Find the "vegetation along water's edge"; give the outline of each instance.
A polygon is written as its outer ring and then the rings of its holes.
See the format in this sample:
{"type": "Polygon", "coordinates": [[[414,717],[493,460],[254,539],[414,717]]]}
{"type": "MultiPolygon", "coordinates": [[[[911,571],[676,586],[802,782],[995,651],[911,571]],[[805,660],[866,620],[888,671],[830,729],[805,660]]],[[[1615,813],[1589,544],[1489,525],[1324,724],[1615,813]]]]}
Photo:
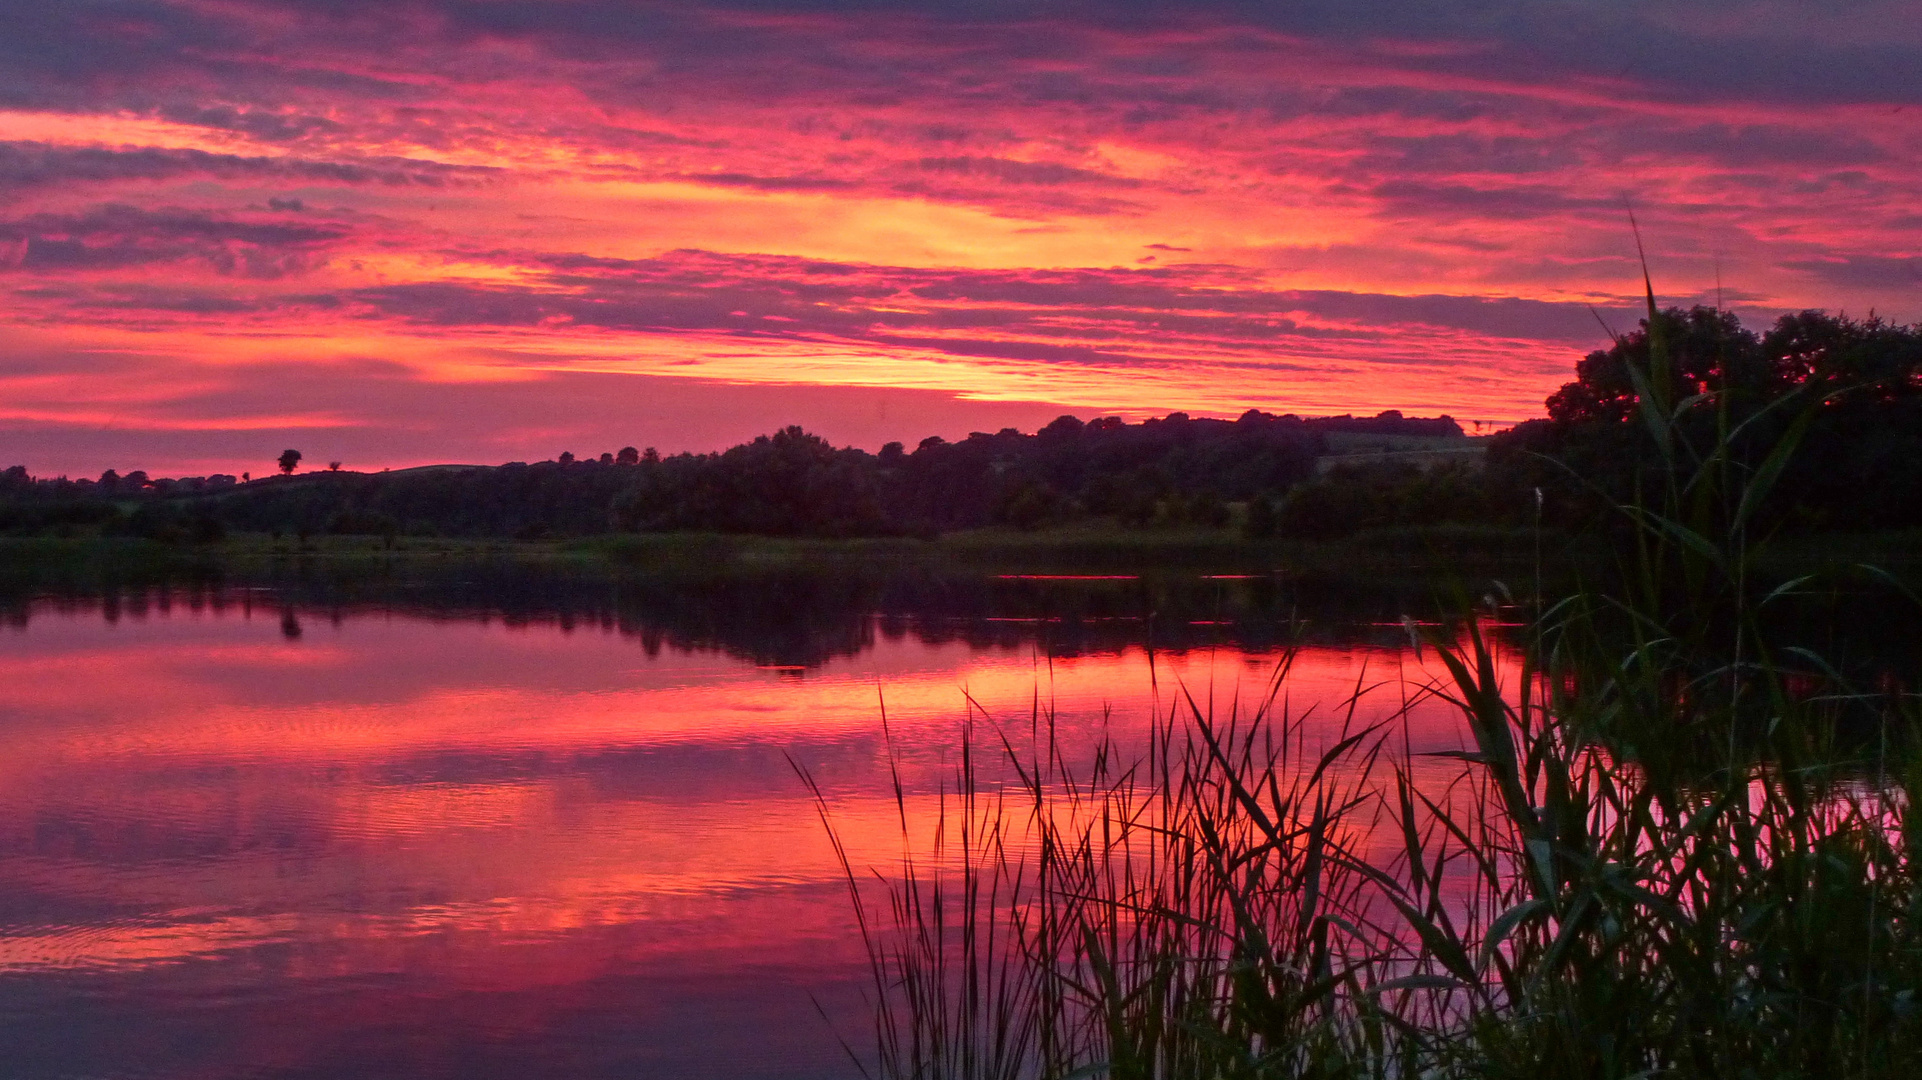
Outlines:
{"type": "MultiPolygon", "coordinates": [[[[1029,716],[995,718],[971,709],[937,801],[901,799],[899,854],[876,866],[842,842],[835,797],[798,764],[841,856],[851,905],[872,962],[870,1037],[849,1042],[864,1073],[889,1078],[1593,1078],[1907,1078],[1922,1060],[1922,698],[1913,639],[1922,604],[1874,567],[1852,568],[1887,587],[1880,619],[1853,602],[1809,620],[1796,607],[1825,586],[1784,567],[1889,552],[1904,534],[1833,544],[1810,525],[1863,492],[1855,475],[1822,486],[1837,459],[1865,465],[1899,430],[1860,435],[1826,427],[1858,406],[1837,399],[1867,389],[1867,418],[1894,425],[1917,389],[1912,366],[1890,385],[1689,365],[1741,356],[1740,340],[1691,353],[1697,331],[1725,337],[1719,320],[1657,313],[1652,298],[1644,336],[1598,358],[1620,361],[1618,397],[1573,403],[1577,413],[1604,412],[1588,487],[1559,495],[1589,501],[1614,568],[1520,609],[1463,603],[1445,625],[1410,628],[1436,667],[1402,667],[1364,708],[1365,680],[1347,703],[1299,700],[1286,653],[1265,692],[1233,703],[1171,685],[1141,738],[1099,733],[1093,746],[1067,745],[1041,691],[1029,716]],[[1812,646],[1797,634],[1851,622],[1900,661],[1851,664],[1850,645],[1812,646]],[[1460,748],[1423,746],[1438,709],[1461,725],[1460,748]]],[[[1828,341],[1811,367],[1818,372],[1849,342],[1828,341]]],[[[1890,522],[1865,505],[1840,520],[1890,522]]],[[[894,760],[897,793],[911,764],[894,760]]]]}

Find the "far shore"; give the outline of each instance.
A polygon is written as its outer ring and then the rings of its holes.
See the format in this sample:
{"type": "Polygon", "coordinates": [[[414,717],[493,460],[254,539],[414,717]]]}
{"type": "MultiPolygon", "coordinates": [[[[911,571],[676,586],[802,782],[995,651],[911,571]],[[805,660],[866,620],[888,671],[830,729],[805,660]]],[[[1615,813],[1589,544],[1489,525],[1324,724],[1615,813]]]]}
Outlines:
{"type": "MultiPolygon", "coordinates": [[[[872,574],[896,570],[966,574],[1116,574],[1125,575],[1266,574],[1482,584],[1499,579],[1520,587],[1539,570],[1556,580],[1606,571],[1614,559],[1601,539],[1510,528],[1450,525],[1370,531],[1338,541],[1252,540],[1227,529],[1136,530],[1094,527],[968,530],[933,537],[825,538],[696,533],[634,533],[540,540],[473,538],[238,534],[210,543],[164,542],[126,537],[0,538],[0,584],[16,591],[41,579],[145,580],[208,572],[240,578],[291,566],[340,569],[364,566],[392,569],[465,563],[512,564],[594,574],[722,574],[785,570],[872,574]]],[[[1778,577],[1828,571],[1859,575],[1867,565],[1914,587],[1922,581],[1922,532],[1821,533],[1778,541],[1761,566],[1778,577]]]]}

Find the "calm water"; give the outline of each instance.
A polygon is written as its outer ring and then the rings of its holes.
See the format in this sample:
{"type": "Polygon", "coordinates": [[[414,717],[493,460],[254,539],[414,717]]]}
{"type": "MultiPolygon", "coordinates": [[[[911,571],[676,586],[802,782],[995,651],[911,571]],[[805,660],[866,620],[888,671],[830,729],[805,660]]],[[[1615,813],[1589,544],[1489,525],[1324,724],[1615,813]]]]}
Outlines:
{"type": "MultiPolygon", "coordinates": [[[[611,612],[557,615],[452,607],[301,603],[273,593],[229,593],[122,601],[39,601],[16,606],[0,633],[0,1032],[8,1078],[99,1077],[838,1077],[852,1074],[829,1019],[857,1046],[867,1045],[857,1001],[865,975],[833,855],[790,759],[820,778],[857,860],[883,866],[900,849],[879,718],[883,699],[918,807],[932,802],[972,695],[991,715],[1024,731],[1037,692],[1053,701],[1068,739],[1137,731],[1179,684],[1221,700],[1255,694],[1275,664],[1274,632],[1215,618],[1163,619],[1152,684],[1148,620],[1102,609],[1072,627],[1019,615],[842,612],[769,639],[735,638],[700,615],[713,598],[679,599],[657,622],[611,612]]],[[[1292,701],[1335,701],[1414,662],[1391,627],[1326,630],[1297,662],[1292,701]]],[[[1416,750],[1459,747],[1455,720],[1433,705],[1416,710],[1416,750]]],[[[1391,687],[1365,713],[1400,704],[1391,687]]]]}

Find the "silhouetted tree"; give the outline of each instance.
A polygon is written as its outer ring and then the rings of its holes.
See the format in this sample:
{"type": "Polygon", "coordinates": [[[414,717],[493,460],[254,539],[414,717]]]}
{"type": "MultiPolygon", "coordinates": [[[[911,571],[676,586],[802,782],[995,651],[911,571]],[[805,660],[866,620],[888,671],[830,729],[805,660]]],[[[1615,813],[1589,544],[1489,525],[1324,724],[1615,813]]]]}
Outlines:
{"type": "Polygon", "coordinates": [[[1756,397],[1768,393],[1769,369],[1762,359],[1760,340],[1730,313],[1698,305],[1686,311],[1674,307],[1658,314],[1653,322],[1644,319],[1639,328],[1617,339],[1609,349],[1592,352],[1577,365],[1577,381],[1565,385],[1546,401],[1550,419],[1563,422],[1624,421],[1633,417],[1638,400],[1636,377],[1671,404],[1708,392],[1732,391],[1756,397]],[[1651,342],[1660,339],[1667,360],[1658,371],[1651,342]]]}
{"type": "Polygon", "coordinates": [[[1721,431],[1731,433],[1719,451],[1754,469],[1801,418],[1799,451],[1776,483],[1759,525],[1805,528],[1885,527],[1922,524],[1922,328],[1811,311],[1782,315],[1764,335],[1755,335],[1729,314],[1700,306],[1687,310],[1671,308],[1577,364],[1577,378],[1548,399],[1549,420],[1528,421],[1493,439],[1489,453],[1491,483],[1518,498],[1539,486],[1547,496],[1547,517],[1567,527],[1584,528],[1608,518],[1606,504],[1630,501],[1668,467],[1639,416],[1642,387],[1657,395],[1664,412],[1676,413],[1672,436],[1690,449],[1683,460],[1708,452],[1721,431]]]}
{"type": "Polygon", "coordinates": [[[634,446],[628,446],[623,448],[616,454],[615,461],[616,465],[631,466],[639,463],[639,452],[634,446]]]}
{"type": "Polygon", "coordinates": [[[282,473],[291,475],[297,467],[303,455],[297,450],[287,449],[278,457],[278,465],[282,473]]]}

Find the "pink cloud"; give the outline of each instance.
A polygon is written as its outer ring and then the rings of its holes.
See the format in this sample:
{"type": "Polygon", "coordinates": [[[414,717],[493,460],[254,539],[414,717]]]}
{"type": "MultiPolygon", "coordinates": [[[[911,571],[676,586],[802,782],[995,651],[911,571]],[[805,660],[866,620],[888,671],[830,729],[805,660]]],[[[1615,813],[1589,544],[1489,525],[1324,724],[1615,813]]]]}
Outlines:
{"type": "MultiPolygon", "coordinates": [[[[139,353],[238,369],[380,360],[480,402],[506,384],[544,401],[569,402],[562,374],[777,387],[788,381],[827,424],[834,385],[855,400],[893,385],[962,411],[1046,400],[1083,411],[1430,409],[1510,421],[1530,414],[1598,335],[1588,304],[1622,323],[1637,274],[1625,210],[1641,217],[1665,295],[1741,297],[1747,314],[1814,305],[1916,318],[1913,260],[1922,246],[1922,102],[1912,102],[1922,25],[1899,7],[1812,27],[1680,10],[1445,19],[1418,5],[1296,5],[1262,15],[1205,5],[1129,20],[1079,7],[1044,16],[908,4],[888,11],[615,2],[208,3],[156,0],[106,22],[31,0],[0,67],[0,316],[76,358],[139,353]]],[[[381,401],[390,383],[343,375],[361,389],[321,411],[392,459],[435,457],[381,401]]],[[[113,414],[111,396],[77,378],[64,388],[73,415],[113,414]]],[[[707,438],[694,398],[680,446],[707,438]]],[[[300,414],[256,401],[257,420],[300,414]]]]}

